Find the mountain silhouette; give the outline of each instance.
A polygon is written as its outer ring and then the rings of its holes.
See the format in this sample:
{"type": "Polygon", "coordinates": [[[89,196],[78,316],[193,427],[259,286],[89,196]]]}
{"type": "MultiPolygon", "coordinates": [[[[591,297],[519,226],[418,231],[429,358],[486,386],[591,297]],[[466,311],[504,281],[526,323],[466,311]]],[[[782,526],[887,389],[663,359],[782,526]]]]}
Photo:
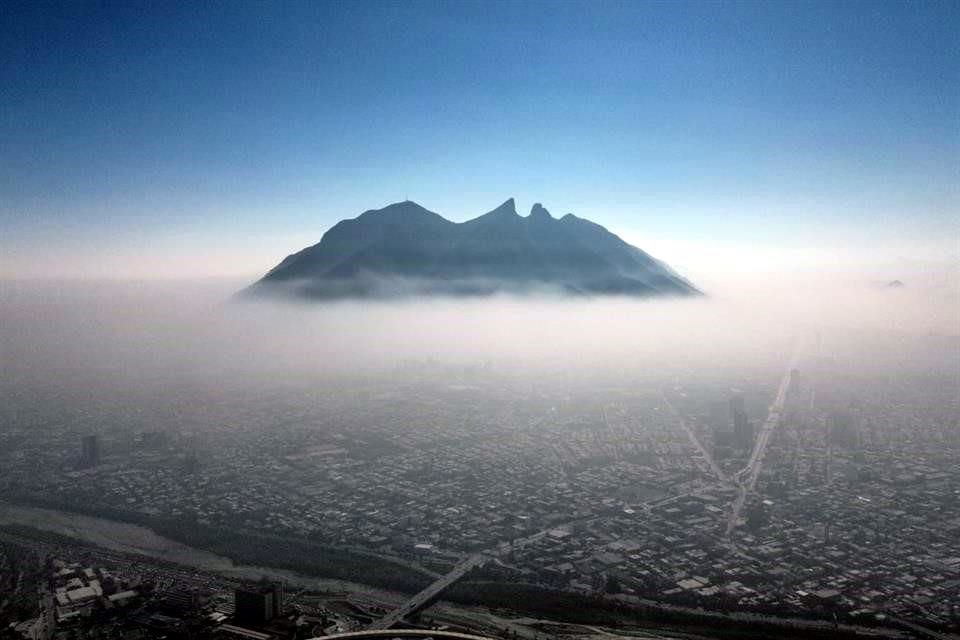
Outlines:
{"type": "Polygon", "coordinates": [[[564,295],[679,296],[700,295],[695,287],[664,264],[591,221],[568,214],[557,220],[538,202],[525,218],[518,214],[512,197],[494,210],[464,223],[454,223],[412,201],[399,202],[337,223],[325,233],[320,242],[287,257],[243,293],[258,296],[288,296],[311,299],[365,298],[446,295],[489,295],[499,293],[552,293],[564,295]]]}

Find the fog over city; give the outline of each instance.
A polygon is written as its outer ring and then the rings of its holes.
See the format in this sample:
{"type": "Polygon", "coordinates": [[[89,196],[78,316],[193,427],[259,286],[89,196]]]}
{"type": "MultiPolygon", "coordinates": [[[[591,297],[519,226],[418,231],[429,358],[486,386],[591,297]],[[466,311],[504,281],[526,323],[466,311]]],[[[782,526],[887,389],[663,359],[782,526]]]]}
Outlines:
{"type": "Polygon", "coordinates": [[[843,331],[894,336],[960,335],[960,295],[949,279],[893,288],[886,282],[848,276],[844,278],[786,277],[722,286],[701,298],[641,300],[621,298],[572,299],[540,294],[472,299],[407,299],[394,301],[304,303],[242,300],[233,296],[245,283],[239,280],[175,281],[6,281],[0,291],[4,322],[0,330],[4,373],[67,382],[151,381],[156,376],[194,377],[253,376],[282,381],[287,375],[326,377],[392,368],[406,361],[432,359],[465,365],[485,361],[504,368],[534,369],[561,365],[574,377],[577,371],[748,366],[778,358],[793,340],[818,332],[843,331]]]}
{"type": "Polygon", "coordinates": [[[558,0],[4,1],[0,3],[0,640],[960,640],[960,3],[955,0],[558,0]]]}
{"type": "MultiPolygon", "coordinates": [[[[0,434],[0,545],[22,550],[7,556],[10,566],[29,568],[33,552],[66,558],[64,577],[87,565],[114,567],[142,611],[168,612],[184,622],[217,610],[241,628],[275,630],[280,616],[244,613],[246,593],[274,593],[250,581],[261,577],[300,594],[287,609],[309,605],[317,620],[344,630],[439,622],[486,634],[502,626],[534,639],[543,629],[521,619],[529,611],[553,618],[556,629],[580,638],[577,623],[624,624],[666,633],[710,624],[701,637],[714,638],[720,624],[791,639],[828,628],[854,637],[894,616],[898,626],[951,629],[960,509],[955,473],[960,397],[958,298],[948,270],[897,283],[861,273],[721,278],[701,296],[683,298],[565,297],[540,293],[486,297],[313,302],[252,299],[239,294],[252,279],[178,281],[6,280],[0,290],[0,420],[7,426],[0,434]],[[137,586],[141,575],[162,575],[166,587],[137,586]],[[933,596],[916,612],[916,580],[933,596]],[[182,605],[184,589],[203,595],[199,605],[182,605]],[[850,579],[867,569],[876,581],[850,579]],[[735,601],[737,614],[714,609],[735,601]]],[[[72,625],[71,612],[91,610],[104,568],[57,588],[56,625],[72,625]]],[[[88,622],[124,633],[139,617],[88,622]]]]}

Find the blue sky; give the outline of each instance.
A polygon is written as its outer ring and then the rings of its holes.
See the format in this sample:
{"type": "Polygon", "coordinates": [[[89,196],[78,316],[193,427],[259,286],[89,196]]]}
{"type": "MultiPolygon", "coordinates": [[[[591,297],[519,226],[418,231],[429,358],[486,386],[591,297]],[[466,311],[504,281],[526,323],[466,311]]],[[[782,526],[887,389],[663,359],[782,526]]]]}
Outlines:
{"type": "Polygon", "coordinates": [[[960,8],[958,2],[455,2],[161,3],[3,2],[0,14],[0,276],[77,275],[125,277],[258,274],[295,249],[314,242],[337,220],[408,197],[457,221],[483,213],[513,195],[524,209],[540,200],[556,214],[575,211],[676,265],[743,260],[747,251],[777,262],[955,259],[960,253],[960,8]]]}

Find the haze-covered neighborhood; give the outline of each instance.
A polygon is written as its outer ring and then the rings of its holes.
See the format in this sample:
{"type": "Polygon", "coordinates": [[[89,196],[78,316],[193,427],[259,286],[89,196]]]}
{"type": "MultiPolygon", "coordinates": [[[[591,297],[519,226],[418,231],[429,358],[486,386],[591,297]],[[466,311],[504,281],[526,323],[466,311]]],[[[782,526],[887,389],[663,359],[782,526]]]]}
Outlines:
{"type": "MultiPolygon", "coordinates": [[[[934,632],[956,626],[960,563],[960,487],[956,485],[959,341],[947,335],[916,335],[851,326],[855,318],[765,334],[715,300],[622,302],[488,299],[470,303],[371,303],[314,310],[241,302],[188,306],[176,321],[144,308],[155,288],[110,295],[113,304],[137,308],[130,332],[92,328],[77,354],[60,353],[63,370],[39,375],[45,347],[33,346],[34,361],[5,381],[2,459],[4,544],[29,553],[27,594],[50,583],[50,562],[94,564],[97,571],[129,576],[109,594],[80,581],[49,592],[58,628],[97,629],[109,635],[169,633],[150,613],[163,614],[171,593],[191,593],[190,615],[173,624],[230,636],[232,626],[281,638],[332,624],[344,632],[404,619],[496,635],[506,628],[533,637],[592,623],[668,629],[685,619],[689,630],[718,621],[788,637],[800,631],[900,636],[916,626],[934,632]],[[541,343],[463,351],[448,357],[419,353],[417,318],[433,326],[464,326],[468,315],[494,335],[539,336],[541,343]],[[294,330],[354,344],[358,363],[367,358],[359,341],[408,345],[375,365],[336,368],[335,352],[302,353],[300,363],[288,348],[294,330]],[[245,628],[231,608],[233,592],[264,575],[301,596],[245,628]],[[559,342],[617,314],[626,328],[641,316],[661,324],[615,345],[621,330],[611,324],[588,347],[609,361],[585,359],[559,342]],[[227,358],[232,342],[214,345],[189,333],[216,320],[215,334],[245,333],[251,361],[227,358]],[[136,591],[137,616],[108,614],[118,594],[136,591]],[[156,334],[163,325],[173,360],[165,362],[142,336],[156,334]],[[569,319],[560,336],[536,328],[559,311],[569,319]],[[376,315],[380,336],[345,316],[376,315]],[[553,632],[526,615],[559,616],[553,632]],[[101,373],[78,385],[71,366],[101,373]],[[466,604],[490,606],[491,614],[473,614],[466,604]],[[142,315],[159,324],[146,330],[134,319],[142,315]],[[716,338],[708,350],[700,340],[708,329],[716,338]],[[112,372],[104,368],[108,359],[127,364],[112,372]]],[[[62,311],[72,298],[21,292],[9,299],[62,311]]],[[[17,339],[61,331],[59,312],[45,325],[18,328],[17,339]]],[[[878,304],[900,305],[918,298],[881,290],[878,304]]],[[[459,339],[433,330],[430,342],[440,348],[459,339]]]]}
{"type": "Polygon", "coordinates": [[[0,3],[0,640],[960,640],[960,3],[956,0],[492,0],[4,1],[0,3]]]}

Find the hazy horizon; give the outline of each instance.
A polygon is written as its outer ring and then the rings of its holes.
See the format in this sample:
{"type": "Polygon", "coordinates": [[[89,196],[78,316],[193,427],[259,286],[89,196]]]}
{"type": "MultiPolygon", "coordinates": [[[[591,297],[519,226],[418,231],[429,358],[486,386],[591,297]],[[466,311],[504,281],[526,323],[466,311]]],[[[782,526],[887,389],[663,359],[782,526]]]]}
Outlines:
{"type": "Polygon", "coordinates": [[[239,301],[233,295],[249,282],[241,279],[210,279],[197,281],[0,281],[0,311],[5,319],[0,336],[6,374],[24,370],[53,379],[65,372],[101,371],[114,381],[157,374],[186,375],[213,383],[219,376],[255,375],[276,380],[310,374],[334,379],[337,375],[390,370],[402,362],[434,358],[448,362],[496,362],[504,370],[528,371],[532,381],[537,370],[573,367],[584,372],[612,372],[650,365],[662,370],[680,365],[706,370],[734,369],[772,361],[777,367],[798,338],[809,342],[817,332],[888,339],[935,336],[960,338],[960,298],[941,286],[889,288],[885,282],[793,279],[788,286],[757,284],[716,290],[699,299],[635,299],[620,297],[573,299],[544,295],[322,302],[239,301]]]}

